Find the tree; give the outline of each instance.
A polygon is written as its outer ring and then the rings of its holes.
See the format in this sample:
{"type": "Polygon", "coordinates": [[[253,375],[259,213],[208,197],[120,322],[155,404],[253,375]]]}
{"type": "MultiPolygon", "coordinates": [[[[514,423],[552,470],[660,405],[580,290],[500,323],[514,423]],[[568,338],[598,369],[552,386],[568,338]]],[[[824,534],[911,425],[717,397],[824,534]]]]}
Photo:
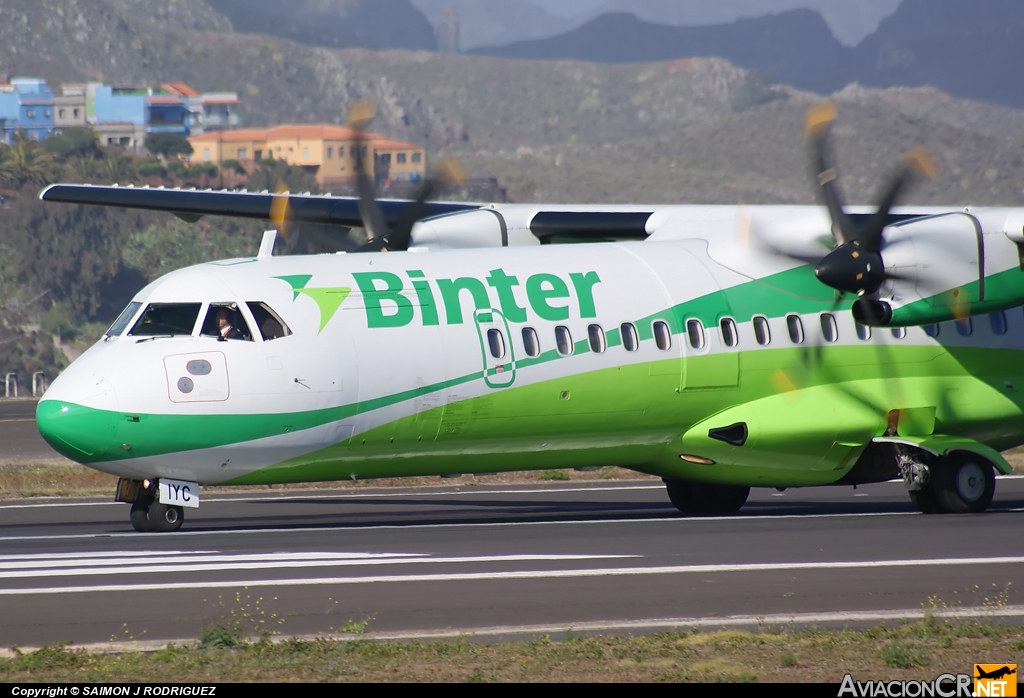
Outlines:
{"type": "Polygon", "coordinates": [[[74,157],[99,157],[103,154],[98,147],[96,133],[89,127],[69,127],[60,134],[51,136],[43,140],[40,144],[43,150],[65,160],[74,157]]]}
{"type": "Polygon", "coordinates": [[[194,152],[191,145],[183,136],[172,133],[152,133],[147,136],[144,143],[147,150],[155,155],[167,158],[179,155],[190,155],[194,152]]]}
{"type": "Polygon", "coordinates": [[[285,161],[265,159],[253,171],[249,176],[246,187],[253,192],[263,190],[274,191],[282,187],[292,192],[302,192],[309,191],[314,194],[321,193],[313,175],[299,167],[290,166],[285,161]]]}
{"type": "Polygon", "coordinates": [[[133,182],[139,178],[138,172],[132,159],[127,156],[119,154],[109,154],[102,162],[100,169],[101,176],[109,183],[114,183],[133,182]]]}
{"type": "Polygon", "coordinates": [[[59,167],[54,157],[50,154],[43,151],[36,142],[26,138],[18,137],[13,145],[6,147],[4,155],[0,162],[0,180],[7,182],[12,189],[17,189],[27,184],[42,186],[54,182],[58,177],[59,167]]]}

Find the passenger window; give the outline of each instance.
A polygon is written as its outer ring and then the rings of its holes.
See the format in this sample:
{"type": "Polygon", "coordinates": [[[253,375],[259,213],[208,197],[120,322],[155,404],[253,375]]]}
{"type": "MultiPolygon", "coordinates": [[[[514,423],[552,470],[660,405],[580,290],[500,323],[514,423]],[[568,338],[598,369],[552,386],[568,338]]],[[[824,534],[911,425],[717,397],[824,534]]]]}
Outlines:
{"type": "Polygon", "coordinates": [[[638,333],[634,325],[630,323],[623,323],[620,327],[620,331],[624,348],[630,352],[638,351],[639,345],[638,333]]]}
{"type": "Polygon", "coordinates": [[[720,328],[724,344],[728,347],[735,347],[738,343],[738,333],[736,324],[734,320],[730,318],[723,318],[720,322],[720,328]]]}
{"type": "Polygon", "coordinates": [[[671,346],[671,333],[667,324],[663,321],[657,321],[652,325],[657,347],[661,350],[668,350],[671,346]]]}
{"type": "Polygon", "coordinates": [[[603,353],[606,349],[606,337],[604,332],[600,325],[594,324],[588,325],[588,332],[589,344],[592,352],[597,353],[603,353]]]}
{"type": "Polygon", "coordinates": [[[555,329],[556,345],[558,353],[563,356],[571,355],[573,351],[573,347],[571,335],[569,329],[563,326],[557,326],[555,329]]]}
{"type": "Polygon", "coordinates": [[[236,303],[211,303],[208,310],[201,332],[202,336],[216,337],[220,341],[235,340],[252,341],[252,335],[236,303]]]}
{"type": "Polygon", "coordinates": [[[891,329],[892,336],[897,339],[904,339],[907,335],[907,331],[905,327],[897,327],[891,329]]]}
{"type": "Polygon", "coordinates": [[[142,306],[142,303],[133,301],[125,308],[105,334],[105,336],[120,336],[131,320],[142,306]]]}
{"type": "Polygon", "coordinates": [[[704,328],[701,322],[696,319],[689,319],[686,324],[689,343],[692,348],[697,349],[702,349],[705,345],[705,339],[704,328]]]}
{"type": "Polygon", "coordinates": [[[267,341],[291,335],[292,333],[282,319],[267,305],[261,302],[248,302],[247,305],[254,318],[263,340],[267,341]]]}
{"type": "Polygon", "coordinates": [[[799,315],[789,315],[786,317],[787,327],[791,341],[795,344],[803,344],[805,337],[801,319],[799,315]]]}
{"type": "Polygon", "coordinates": [[[859,324],[861,323],[855,323],[858,338],[864,341],[870,340],[872,335],[872,330],[870,326],[859,324]]]}
{"type": "Polygon", "coordinates": [[[768,345],[771,340],[769,324],[766,318],[762,316],[757,316],[753,318],[753,324],[756,340],[759,345],[768,345]]]}
{"type": "Polygon", "coordinates": [[[503,335],[500,330],[491,328],[487,332],[488,346],[492,357],[496,359],[500,359],[504,358],[506,351],[505,343],[503,335]]]}
{"type": "Polygon", "coordinates": [[[926,335],[930,337],[935,337],[939,336],[940,329],[940,325],[936,324],[930,324],[922,326],[926,335]]]}
{"type": "Polygon", "coordinates": [[[990,313],[989,317],[993,333],[997,335],[1004,335],[1007,331],[1007,323],[1005,314],[1002,310],[996,312],[990,313]]]}
{"type": "Polygon", "coordinates": [[[956,320],[955,325],[956,323],[957,332],[962,336],[971,336],[973,329],[972,320],[970,316],[965,318],[956,320]]]}
{"type": "Polygon", "coordinates": [[[201,303],[151,303],[130,331],[128,336],[191,335],[196,323],[201,303]]]}
{"type": "Polygon", "coordinates": [[[522,337],[526,355],[531,358],[539,356],[541,352],[540,347],[538,334],[533,328],[527,327],[522,328],[522,337]]]}
{"type": "Polygon", "coordinates": [[[823,338],[826,342],[833,343],[838,340],[838,330],[836,321],[834,315],[830,313],[825,313],[820,316],[820,320],[823,338]]]}

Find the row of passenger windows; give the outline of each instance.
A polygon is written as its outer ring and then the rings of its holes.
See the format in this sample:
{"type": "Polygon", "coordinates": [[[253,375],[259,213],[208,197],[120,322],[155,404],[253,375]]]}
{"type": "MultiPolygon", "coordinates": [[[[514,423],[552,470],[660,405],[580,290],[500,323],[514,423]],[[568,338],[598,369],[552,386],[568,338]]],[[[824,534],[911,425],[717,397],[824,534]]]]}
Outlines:
{"type": "MultiPolygon", "coordinates": [[[[686,321],[686,335],[689,345],[695,349],[703,349],[706,345],[705,329],[700,320],[691,318],[686,321]]],[[[826,343],[836,343],[839,339],[838,323],[833,313],[822,313],[819,317],[821,336],[826,343]]],[[[786,315],[786,328],[791,344],[803,344],[806,340],[803,319],[800,315],[786,315]]],[[[765,316],[755,316],[752,320],[755,340],[759,345],[766,346],[772,343],[771,326],[765,316]]],[[[596,323],[588,327],[588,340],[590,351],[602,354],[608,347],[604,329],[596,323]]],[[[737,323],[731,318],[723,318],[718,325],[726,347],[735,347],[740,343],[737,323]]],[[[574,347],[570,331],[566,326],[556,326],[555,331],[555,344],[559,355],[566,356],[573,353],[574,347]]],[[[522,330],[523,346],[528,357],[538,357],[541,352],[541,345],[537,330],[525,326],[522,330]]],[[[489,349],[493,358],[500,359],[505,357],[507,352],[503,333],[497,329],[489,329],[487,335],[489,349]]],[[[671,333],[666,322],[658,320],[653,323],[652,330],[657,348],[668,351],[672,342],[671,333]]],[[[631,323],[623,323],[619,329],[623,347],[630,352],[639,350],[639,338],[635,325],[631,323]]],[[[988,314],[992,332],[998,336],[1007,333],[1007,320],[1003,310],[988,314]]],[[[973,332],[972,317],[953,322],[957,332],[962,336],[970,336],[973,332]]],[[[872,327],[855,323],[858,339],[866,341],[872,337],[872,327]]],[[[931,337],[939,337],[941,326],[937,324],[923,325],[924,332],[931,337]]],[[[891,335],[897,339],[905,339],[908,330],[904,327],[890,328],[891,335]]]]}
{"type": "MultiPolygon", "coordinates": [[[[557,326],[554,333],[556,350],[560,356],[573,355],[575,347],[569,327],[557,326]]],[[[540,337],[533,327],[523,327],[521,333],[524,349],[527,356],[532,358],[540,355],[542,351],[540,337]]],[[[507,353],[504,336],[500,330],[492,328],[487,331],[488,348],[492,357],[496,359],[504,359],[507,353]]],[[[607,348],[607,340],[604,329],[598,324],[588,325],[587,337],[590,350],[595,353],[603,353],[607,348]]],[[[633,352],[639,350],[640,342],[636,327],[631,323],[624,323],[619,327],[622,346],[628,351],[633,352]]],[[[658,348],[662,350],[669,350],[672,342],[671,333],[667,323],[659,320],[652,323],[652,333],[658,348]]]]}

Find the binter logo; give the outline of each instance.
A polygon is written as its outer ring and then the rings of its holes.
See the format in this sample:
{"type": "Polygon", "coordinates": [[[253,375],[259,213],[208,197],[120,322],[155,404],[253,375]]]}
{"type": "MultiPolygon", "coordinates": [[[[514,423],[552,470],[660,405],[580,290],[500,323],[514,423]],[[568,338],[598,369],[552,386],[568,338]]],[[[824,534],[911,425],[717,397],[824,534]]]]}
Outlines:
{"type": "MultiPolygon", "coordinates": [[[[483,279],[468,277],[428,279],[421,270],[407,270],[404,276],[386,271],[358,272],[352,274],[362,299],[368,328],[393,328],[406,326],[418,321],[422,326],[455,325],[471,321],[476,311],[499,309],[509,323],[524,323],[530,316],[549,321],[564,321],[571,317],[596,318],[594,287],[602,281],[596,272],[570,273],[565,276],[547,273],[531,274],[524,282],[500,269],[494,269],[483,279]]],[[[321,332],[352,291],[350,287],[308,288],[311,274],[276,277],[292,285],[293,301],[300,295],[308,296],[318,304],[321,317],[321,332]]]]}
{"type": "Polygon", "coordinates": [[[1017,696],[1017,664],[974,664],[974,688],[973,695],[979,698],[1017,696]]]}

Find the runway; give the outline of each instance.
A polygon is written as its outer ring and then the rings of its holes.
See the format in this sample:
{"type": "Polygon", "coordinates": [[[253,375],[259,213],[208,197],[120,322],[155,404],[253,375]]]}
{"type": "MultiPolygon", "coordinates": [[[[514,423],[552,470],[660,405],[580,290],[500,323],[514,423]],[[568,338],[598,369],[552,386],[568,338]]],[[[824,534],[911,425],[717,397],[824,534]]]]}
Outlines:
{"type": "Polygon", "coordinates": [[[780,624],[790,617],[842,624],[859,618],[875,622],[933,605],[993,612],[1020,623],[1024,566],[1024,544],[1017,533],[1024,510],[1024,478],[1000,478],[991,511],[982,515],[928,516],[913,513],[901,483],[785,491],[755,490],[740,515],[709,519],[682,517],[669,503],[663,487],[652,481],[563,483],[540,486],[452,486],[418,490],[375,490],[229,495],[207,490],[200,510],[188,510],[184,529],[174,535],[132,533],[126,505],[100,500],[51,501],[21,500],[0,504],[0,646],[34,646],[66,639],[78,644],[120,640],[164,641],[195,638],[201,627],[231,613],[261,619],[284,636],[338,633],[348,621],[369,620],[366,632],[387,636],[425,636],[455,632],[481,632],[497,636],[572,628],[642,632],[702,622],[711,626],[767,617],[780,624]]]}

